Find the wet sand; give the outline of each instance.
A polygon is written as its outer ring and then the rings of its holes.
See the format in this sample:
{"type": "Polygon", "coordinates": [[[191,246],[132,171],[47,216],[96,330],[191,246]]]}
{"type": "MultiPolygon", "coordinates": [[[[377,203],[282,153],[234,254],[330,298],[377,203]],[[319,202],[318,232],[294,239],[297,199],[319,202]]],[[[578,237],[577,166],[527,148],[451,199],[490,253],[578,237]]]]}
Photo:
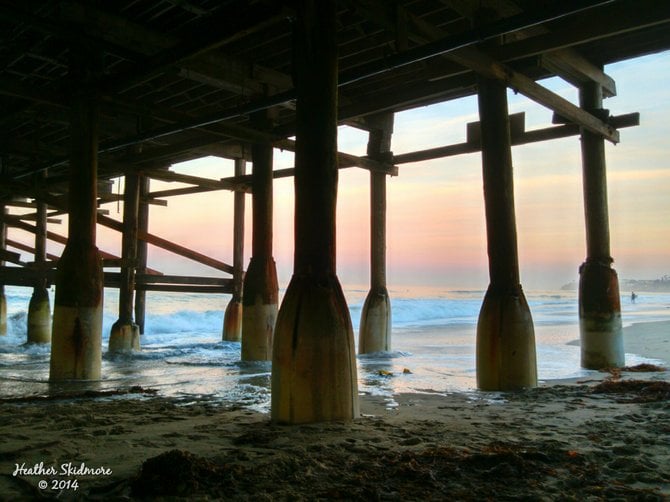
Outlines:
{"type": "Polygon", "coordinates": [[[646,357],[663,361],[666,365],[670,365],[670,321],[659,322],[636,323],[624,328],[624,344],[625,352],[637,354],[646,357]]]}
{"type": "MultiPolygon", "coordinates": [[[[156,396],[148,389],[135,389],[129,394],[2,402],[0,409],[0,499],[14,500],[49,497],[101,500],[155,498],[250,500],[495,500],[516,499],[607,500],[612,499],[669,500],[670,492],[670,374],[657,368],[636,368],[649,371],[604,372],[586,381],[569,381],[515,393],[400,394],[394,397],[398,405],[390,409],[384,397],[361,396],[362,418],[352,422],[287,427],[271,424],[267,415],[206,400],[188,405],[156,396]]],[[[670,323],[637,324],[625,330],[626,351],[670,362],[668,335],[670,323]]]]}

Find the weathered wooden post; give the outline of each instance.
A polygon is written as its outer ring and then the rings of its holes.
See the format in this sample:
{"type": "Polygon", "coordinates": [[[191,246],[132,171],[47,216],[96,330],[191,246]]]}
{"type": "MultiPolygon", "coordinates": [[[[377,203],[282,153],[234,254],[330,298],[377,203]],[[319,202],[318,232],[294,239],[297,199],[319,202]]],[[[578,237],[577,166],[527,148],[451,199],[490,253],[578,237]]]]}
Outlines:
{"type": "MultiPolygon", "coordinates": [[[[0,336],[5,336],[7,333],[7,305],[4,284],[0,282],[0,336]]],[[[0,218],[0,251],[4,251],[6,248],[6,243],[7,227],[3,218],[0,218]]],[[[4,216],[7,212],[4,204],[0,204],[0,215],[4,216]]],[[[0,266],[4,266],[4,260],[0,260],[0,266]]]]}
{"type": "Polygon", "coordinates": [[[36,223],[34,265],[38,275],[29,304],[27,319],[27,343],[50,343],[52,324],[50,302],[46,285],[46,252],[47,230],[47,204],[37,201],[36,208],[36,223]]]}
{"type": "Polygon", "coordinates": [[[337,72],[335,0],[302,0],[298,2],[293,42],[294,66],[293,74],[296,91],[295,223],[294,272],[279,311],[275,332],[273,352],[271,414],[273,421],[289,424],[352,419],[358,416],[357,375],[352,325],[344,296],[336,272],[336,254],[337,142],[337,72]]]}
{"type": "MultiPolygon", "coordinates": [[[[244,274],[243,266],[244,256],[244,228],[245,206],[245,193],[241,191],[235,191],[234,198],[233,259],[233,292],[232,297],[228,304],[224,315],[223,340],[240,342],[242,334],[242,324],[243,314],[242,297],[244,274]]],[[[246,162],[244,158],[239,158],[235,160],[234,172],[235,176],[243,176],[246,172],[246,162]]]]}
{"type": "Polygon", "coordinates": [[[509,390],[537,386],[537,377],[534,328],[530,310],[520,285],[514,203],[513,174],[506,86],[496,81],[480,77],[478,98],[480,118],[484,191],[487,232],[490,282],[479,316],[477,330],[477,384],[481,390],[509,390]]]}
{"type": "Polygon", "coordinates": [[[53,319],[50,370],[50,381],[58,381],[72,379],[99,379],[101,374],[103,285],[102,261],[96,245],[98,119],[98,108],[95,89],[91,86],[99,57],[87,51],[83,45],[71,49],[71,74],[73,83],[76,87],[71,99],[70,112],[70,171],[68,240],[58,264],[53,319]]]}
{"type": "MultiPolygon", "coordinates": [[[[358,350],[361,354],[391,350],[391,319],[392,315],[389,295],[386,285],[386,174],[371,170],[370,175],[371,246],[370,253],[371,258],[370,289],[364,303],[361,315],[358,350]]],[[[382,161],[387,160],[391,155],[391,138],[393,130],[393,114],[389,113],[375,117],[371,122],[375,128],[370,131],[367,149],[367,155],[373,159],[382,161]]]]}
{"type": "MultiPolygon", "coordinates": [[[[148,233],[149,211],[149,205],[146,199],[150,189],[150,178],[140,174],[139,181],[139,193],[138,222],[138,232],[148,233]]],[[[136,290],[135,297],[135,304],[134,308],[135,314],[135,322],[139,327],[140,336],[144,334],[145,324],[146,291],[144,289],[136,290]]],[[[137,239],[136,249],[137,257],[137,263],[136,274],[147,274],[148,244],[143,240],[137,239]]]]}
{"type": "MultiPolygon", "coordinates": [[[[613,260],[610,254],[610,244],[604,138],[596,134],[582,129],[581,139],[584,203],[586,230],[587,258],[580,268],[579,301],[581,364],[584,368],[597,369],[608,367],[622,367],[625,363],[618,278],[616,272],[612,267],[613,260]]],[[[602,87],[594,82],[581,85],[580,92],[580,106],[591,113],[597,114],[602,111],[602,87]]]]}
{"type": "Polygon", "coordinates": [[[125,176],[123,216],[122,257],[119,291],[119,319],[112,325],[109,341],[109,352],[140,350],[140,330],[138,325],[133,322],[133,301],[135,285],[135,271],[137,255],[138,216],[140,188],[138,174],[129,171],[125,176]]]}
{"type": "MultiPolygon", "coordinates": [[[[252,144],[252,256],[244,279],[242,336],[241,359],[247,361],[272,359],[273,336],[278,313],[278,282],[275,262],[273,256],[273,146],[268,142],[257,142],[252,144]]],[[[253,115],[252,119],[256,127],[262,129],[269,129],[271,124],[267,112],[260,112],[253,115]]]]}

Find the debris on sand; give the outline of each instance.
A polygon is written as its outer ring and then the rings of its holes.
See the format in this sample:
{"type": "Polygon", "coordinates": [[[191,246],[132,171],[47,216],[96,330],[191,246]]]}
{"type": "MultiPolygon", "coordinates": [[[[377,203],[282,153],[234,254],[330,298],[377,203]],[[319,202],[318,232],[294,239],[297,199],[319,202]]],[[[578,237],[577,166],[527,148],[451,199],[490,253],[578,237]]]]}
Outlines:
{"type": "Polygon", "coordinates": [[[592,392],[600,394],[622,394],[621,398],[617,399],[617,402],[624,403],[636,403],[666,401],[670,399],[670,383],[665,381],[621,380],[608,379],[593,387],[592,392]]]}
{"type": "Polygon", "coordinates": [[[359,500],[428,500],[437,496],[467,500],[484,500],[492,498],[534,498],[537,494],[578,499],[588,495],[605,498],[656,498],[659,494],[652,490],[639,489],[611,482],[597,464],[587,454],[562,448],[549,442],[539,449],[525,445],[493,442],[482,449],[435,447],[381,453],[373,448],[355,453],[331,445],[313,453],[304,448],[291,449],[260,462],[209,460],[181,450],[173,450],[145,461],[139,475],[132,484],[132,495],[142,497],[224,497],[228,500],[307,500],[316,499],[359,500]]]}

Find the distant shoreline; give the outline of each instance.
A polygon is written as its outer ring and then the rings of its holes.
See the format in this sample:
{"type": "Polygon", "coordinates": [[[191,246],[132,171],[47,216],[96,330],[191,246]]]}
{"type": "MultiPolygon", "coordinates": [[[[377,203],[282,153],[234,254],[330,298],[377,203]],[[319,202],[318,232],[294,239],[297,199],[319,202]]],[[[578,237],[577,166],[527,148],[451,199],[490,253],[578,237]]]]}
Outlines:
{"type": "MultiPolygon", "coordinates": [[[[670,276],[663,276],[662,278],[653,280],[625,279],[620,280],[620,291],[655,292],[670,292],[670,276]]],[[[578,284],[575,280],[560,287],[560,291],[576,291],[578,288],[578,284]]]]}

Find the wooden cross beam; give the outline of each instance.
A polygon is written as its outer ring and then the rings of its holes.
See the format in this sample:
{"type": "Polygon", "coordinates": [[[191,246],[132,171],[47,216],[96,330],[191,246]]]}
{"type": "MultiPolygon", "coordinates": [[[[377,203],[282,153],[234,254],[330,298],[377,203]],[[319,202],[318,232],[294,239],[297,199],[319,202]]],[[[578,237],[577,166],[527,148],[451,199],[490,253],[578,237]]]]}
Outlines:
{"type": "MultiPolygon", "coordinates": [[[[233,266],[220,261],[176,243],[172,242],[150,233],[139,230],[138,233],[138,239],[142,240],[148,243],[169,251],[197,262],[228,273],[232,274],[234,270],[233,266]]],[[[108,228],[123,232],[123,224],[120,222],[108,217],[98,215],[97,222],[102,225],[108,228]]]]}
{"type": "MultiPolygon", "coordinates": [[[[507,65],[496,60],[481,50],[468,45],[444,54],[444,56],[481,75],[501,81],[506,85],[567,118],[572,121],[590,131],[600,135],[616,144],[619,140],[618,131],[595,116],[542,86],[530,78],[514,70],[507,65]]],[[[430,25],[407,12],[405,14],[414,31],[413,35],[416,41],[433,43],[446,38],[450,35],[439,28],[430,25]]],[[[382,24],[388,29],[392,29],[394,24],[394,18],[388,15],[388,10],[374,1],[366,1],[363,10],[371,21],[382,24]]]]}
{"type": "Polygon", "coordinates": [[[540,58],[540,64],[560,77],[578,87],[583,84],[590,81],[597,82],[603,90],[603,97],[611,97],[616,95],[616,85],[614,80],[602,70],[583,57],[574,50],[563,49],[544,54],[540,58]]]}
{"type": "MultiPolygon", "coordinates": [[[[479,132],[480,126],[479,122],[467,123],[468,138],[466,142],[396,155],[392,158],[395,164],[402,164],[419,162],[481,151],[479,132]]],[[[580,127],[572,123],[562,125],[525,131],[523,125],[523,113],[510,115],[511,129],[511,144],[515,146],[536,142],[544,141],[580,135],[580,127]]],[[[608,118],[609,122],[616,128],[630,127],[639,125],[639,113],[632,113],[608,118]]]]}

